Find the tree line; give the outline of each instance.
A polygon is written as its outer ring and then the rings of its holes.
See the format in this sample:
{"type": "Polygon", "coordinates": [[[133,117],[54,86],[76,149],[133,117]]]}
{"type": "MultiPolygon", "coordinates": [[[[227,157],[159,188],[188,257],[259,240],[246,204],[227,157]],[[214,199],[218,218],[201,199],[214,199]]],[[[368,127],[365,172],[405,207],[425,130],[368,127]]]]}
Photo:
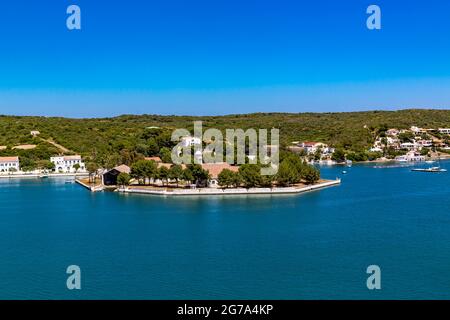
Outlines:
{"type": "MultiPolygon", "coordinates": [[[[286,187],[301,183],[313,184],[320,180],[320,171],[316,168],[303,161],[297,156],[292,154],[283,157],[276,175],[261,175],[261,164],[245,164],[240,166],[237,172],[227,169],[222,170],[218,176],[218,185],[224,188],[233,188],[243,187],[248,188],[281,186],[286,187]]],[[[117,180],[117,184],[121,186],[130,185],[132,178],[140,185],[149,184],[158,180],[162,182],[163,186],[168,185],[170,181],[175,181],[177,188],[182,181],[185,185],[194,184],[199,187],[205,187],[211,179],[210,173],[198,164],[191,164],[184,166],[174,164],[169,167],[165,166],[159,166],[155,161],[139,160],[132,164],[130,174],[126,173],[119,173],[117,180]]]]}

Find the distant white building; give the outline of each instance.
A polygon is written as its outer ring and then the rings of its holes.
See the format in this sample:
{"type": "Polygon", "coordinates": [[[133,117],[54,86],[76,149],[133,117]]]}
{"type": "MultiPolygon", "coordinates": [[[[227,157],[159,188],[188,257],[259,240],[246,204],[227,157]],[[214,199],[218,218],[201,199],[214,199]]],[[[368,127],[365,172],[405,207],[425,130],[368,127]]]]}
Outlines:
{"type": "Polygon", "coordinates": [[[425,130],[416,126],[411,126],[410,130],[414,133],[420,133],[424,131],[425,130]]]}
{"type": "Polygon", "coordinates": [[[185,137],[182,137],[181,140],[181,144],[183,147],[187,147],[197,145],[201,145],[202,143],[202,142],[201,138],[189,136],[185,137]]]}
{"type": "Polygon", "coordinates": [[[39,134],[40,136],[40,132],[35,130],[36,131],[31,131],[30,134],[34,137],[38,136],[39,134]]]}
{"type": "Polygon", "coordinates": [[[57,172],[70,173],[81,172],[85,172],[86,168],[85,164],[81,161],[81,156],[77,155],[74,156],[62,156],[52,157],[51,156],[50,161],[55,164],[55,171],[57,172]],[[77,163],[79,166],[78,172],[74,167],[77,163]]]}
{"type": "Polygon", "coordinates": [[[386,131],[386,135],[389,136],[397,136],[399,134],[399,130],[397,129],[390,129],[386,131]]]}
{"type": "Polygon", "coordinates": [[[440,128],[438,129],[441,134],[450,134],[450,128],[440,128]]]}
{"type": "Polygon", "coordinates": [[[304,149],[308,154],[312,154],[316,153],[319,149],[323,152],[328,153],[328,151],[330,151],[327,145],[323,143],[319,142],[303,142],[298,145],[299,147],[304,148],[304,149]]]}
{"type": "Polygon", "coordinates": [[[372,148],[369,150],[372,152],[383,152],[383,149],[377,146],[372,148]]]}
{"type": "Polygon", "coordinates": [[[413,151],[411,151],[406,154],[406,155],[396,157],[395,160],[399,162],[418,162],[425,161],[426,157],[419,154],[419,153],[413,151]]]}
{"type": "Polygon", "coordinates": [[[416,149],[416,144],[414,143],[408,142],[404,142],[406,143],[402,143],[400,146],[401,149],[409,150],[413,150],[416,149]]]}
{"type": "Polygon", "coordinates": [[[19,158],[17,157],[0,157],[0,172],[2,173],[11,172],[16,171],[14,172],[20,171],[20,167],[19,158]]]}
{"type": "Polygon", "coordinates": [[[421,140],[417,142],[421,147],[432,147],[433,145],[433,141],[431,140],[421,140]]]}

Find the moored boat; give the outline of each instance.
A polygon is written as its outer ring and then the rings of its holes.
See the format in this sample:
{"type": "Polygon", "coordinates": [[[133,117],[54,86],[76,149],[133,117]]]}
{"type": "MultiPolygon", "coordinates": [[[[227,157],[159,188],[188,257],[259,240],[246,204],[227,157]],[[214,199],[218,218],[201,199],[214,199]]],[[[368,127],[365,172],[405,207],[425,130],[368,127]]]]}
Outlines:
{"type": "Polygon", "coordinates": [[[416,169],[412,169],[412,171],[417,172],[427,172],[436,173],[443,172],[447,172],[447,170],[439,167],[430,167],[432,168],[419,169],[421,168],[416,169]]]}

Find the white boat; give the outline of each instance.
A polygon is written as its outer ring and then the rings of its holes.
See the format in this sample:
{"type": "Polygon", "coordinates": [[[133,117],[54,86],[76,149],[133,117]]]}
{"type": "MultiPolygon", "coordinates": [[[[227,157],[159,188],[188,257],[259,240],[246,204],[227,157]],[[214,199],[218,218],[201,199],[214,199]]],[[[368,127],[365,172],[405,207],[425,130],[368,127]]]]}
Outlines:
{"type": "Polygon", "coordinates": [[[432,160],[431,160],[425,162],[428,164],[432,164],[436,162],[432,160]]]}
{"type": "Polygon", "coordinates": [[[412,169],[412,171],[417,172],[428,172],[432,173],[447,172],[447,170],[446,169],[442,169],[439,167],[430,167],[432,168],[420,169],[412,169]]]}

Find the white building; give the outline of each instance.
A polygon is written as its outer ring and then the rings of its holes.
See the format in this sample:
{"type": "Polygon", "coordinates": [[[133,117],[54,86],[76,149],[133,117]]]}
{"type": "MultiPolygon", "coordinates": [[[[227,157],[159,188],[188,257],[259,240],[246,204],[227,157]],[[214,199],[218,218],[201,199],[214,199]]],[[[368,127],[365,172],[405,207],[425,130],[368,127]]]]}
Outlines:
{"type": "Polygon", "coordinates": [[[29,133],[34,137],[38,136],[39,134],[40,136],[40,132],[36,130],[32,131],[29,133]]]}
{"type": "Polygon", "coordinates": [[[390,129],[386,131],[386,135],[389,136],[397,136],[399,134],[399,130],[395,129],[390,129]]]}
{"type": "Polygon", "coordinates": [[[309,154],[315,154],[319,149],[323,152],[327,153],[330,151],[328,145],[318,142],[303,142],[298,145],[299,147],[304,148],[305,152],[309,154]]]}
{"type": "Polygon", "coordinates": [[[433,145],[433,141],[431,140],[421,140],[417,142],[421,147],[432,147],[433,145]]]}
{"type": "Polygon", "coordinates": [[[0,173],[13,172],[21,171],[20,170],[19,157],[0,157],[0,173]]]}
{"type": "Polygon", "coordinates": [[[415,150],[417,146],[416,145],[415,143],[407,142],[403,143],[400,146],[401,149],[410,150],[415,150]]]}
{"type": "Polygon", "coordinates": [[[383,149],[381,147],[375,146],[377,147],[373,147],[369,150],[372,152],[383,152],[383,149]]]}
{"type": "Polygon", "coordinates": [[[181,145],[184,147],[192,146],[197,145],[201,145],[202,143],[202,142],[201,138],[188,136],[186,137],[182,137],[181,140],[181,145]]]}
{"type": "Polygon", "coordinates": [[[450,128],[440,128],[438,129],[441,134],[450,134],[450,128]]]}
{"type": "Polygon", "coordinates": [[[73,156],[64,156],[52,157],[51,156],[50,161],[55,164],[55,172],[69,173],[82,172],[86,172],[86,168],[85,164],[81,161],[81,156],[77,155],[73,156]],[[75,164],[76,164],[80,165],[78,171],[74,168],[75,164]]]}
{"type": "Polygon", "coordinates": [[[395,160],[399,162],[418,162],[425,161],[426,157],[419,154],[419,153],[413,151],[411,151],[406,154],[406,155],[396,157],[395,160]]]}
{"type": "Polygon", "coordinates": [[[424,129],[420,128],[416,126],[411,126],[410,130],[414,133],[420,133],[424,132],[424,129]]]}

